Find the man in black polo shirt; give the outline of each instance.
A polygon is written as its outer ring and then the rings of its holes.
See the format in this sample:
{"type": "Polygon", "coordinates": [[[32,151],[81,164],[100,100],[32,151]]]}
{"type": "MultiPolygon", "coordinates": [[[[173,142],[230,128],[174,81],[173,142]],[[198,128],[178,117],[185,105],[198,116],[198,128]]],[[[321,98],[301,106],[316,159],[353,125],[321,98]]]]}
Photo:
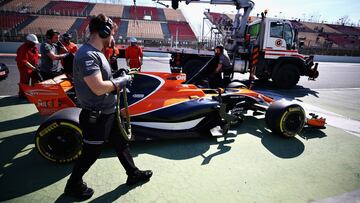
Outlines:
{"type": "Polygon", "coordinates": [[[98,16],[92,18],[89,25],[90,34],[90,38],[89,42],[84,44],[77,52],[74,59],[73,70],[74,83],[77,97],[82,109],[79,119],[83,134],[83,149],[81,155],[75,164],[74,168],[65,188],[65,194],[82,199],[88,199],[93,195],[94,191],[85,184],[82,179],[83,176],[99,156],[106,140],[115,148],[116,153],[128,176],[126,183],[128,185],[132,185],[142,181],[148,181],[152,175],[152,171],[148,170],[144,171],[139,170],[135,165],[129,152],[128,143],[122,135],[115,121],[115,112],[116,98],[111,92],[122,87],[128,83],[132,78],[128,75],[117,78],[112,78],[110,65],[101,50],[106,46],[108,46],[113,37],[114,32],[112,20],[100,13],[98,16]]]}

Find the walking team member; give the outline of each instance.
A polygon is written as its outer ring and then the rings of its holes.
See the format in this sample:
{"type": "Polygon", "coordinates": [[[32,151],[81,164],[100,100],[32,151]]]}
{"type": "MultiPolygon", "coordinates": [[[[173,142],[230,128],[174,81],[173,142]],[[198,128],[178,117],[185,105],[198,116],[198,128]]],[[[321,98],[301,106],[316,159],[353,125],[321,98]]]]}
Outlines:
{"type": "Polygon", "coordinates": [[[101,50],[106,46],[108,46],[113,37],[114,32],[112,20],[104,15],[100,14],[92,18],[89,25],[90,35],[90,40],[81,47],[77,52],[74,59],[74,72],[73,72],[75,91],[79,102],[82,109],[79,118],[80,125],[83,131],[83,147],[81,155],[75,164],[71,175],[67,182],[65,189],[65,194],[82,199],[90,198],[94,193],[93,189],[89,188],[83,180],[83,176],[98,158],[106,141],[110,142],[115,150],[118,157],[128,176],[126,182],[127,185],[132,185],[142,181],[148,181],[152,175],[152,171],[148,170],[144,171],[139,170],[135,165],[133,159],[130,154],[127,141],[121,134],[116,122],[115,113],[116,100],[112,92],[117,89],[121,88],[131,80],[131,76],[124,76],[117,78],[112,78],[110,65],[101,50]]]}
{"type": "Polygon", "coordinates": [[[141,68],[143,61],[143,51],[141,47],[137,45],[137,40],[135,37],[131,37],[130,40],[130,45],[125,51],[125,56],[127,64],[127,66],[131,69],[135,68],[140,70],[141,72],[141,68]]]}
{"type": "Polygon", "coordinates": [[[59,61],[67,56],[68,56],[67,49],[60,45],[59,47],[59,37],[60,33],[55,30],[51,29],[49,29],[46,33],[46,38],[47,38],[46,42],[42,43],[40,47],[41,58],[41,62],[40,69],[42,77],[46,80],[46,79],[50,79],[62,74],[61,66],[59,65],[59,61]],[[58,54],[61,52],[59,51],[63,51],[67,52],[63,54],[58,54]]]}
{"type": "MultiPolygon", "coordinates": [[[[20,81],[19,83],[23,84],[32,85],[37,82],[38,82],[38,79],[34,71],[37,68],[39,56],[38,48],[35,45],[40,43],[39,42],[37,36],[33,34],[29,34],[26,36],[26,40],[17,50],[17,55],[15,61],[16,59],[18,69],[20,74],[20,81]],[[30,80],[31,78],[31,82],[30,84],[30,80]]],[[[23,93],[19,87],[19,98],[23,98],[25,97],[24,92],[23,93]]]]}

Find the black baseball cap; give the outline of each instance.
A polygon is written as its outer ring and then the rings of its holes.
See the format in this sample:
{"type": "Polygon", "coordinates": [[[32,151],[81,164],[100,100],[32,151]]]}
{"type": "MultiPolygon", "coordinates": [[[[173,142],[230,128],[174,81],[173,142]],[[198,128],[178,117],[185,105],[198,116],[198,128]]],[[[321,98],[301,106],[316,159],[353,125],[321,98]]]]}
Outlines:
{"type": "Polygon", "coordinates": [[[53,29],[49,29],[48,31],[47,29],[46,36],[47,36],[51,38],[52,37],[56,34],[60,35],[59,34],[61,33],[53,29]]]}

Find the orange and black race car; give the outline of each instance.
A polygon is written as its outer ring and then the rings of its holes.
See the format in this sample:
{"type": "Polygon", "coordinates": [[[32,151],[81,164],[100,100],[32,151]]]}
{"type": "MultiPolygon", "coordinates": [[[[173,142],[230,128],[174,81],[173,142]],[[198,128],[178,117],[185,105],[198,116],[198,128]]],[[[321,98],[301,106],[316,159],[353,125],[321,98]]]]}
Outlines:
{"type": "MultiPolygon", "coordinates": [[[[127,89],[126,94],[122,94],[120,107],[122,115],[126,115],[124,105],[128,105],[126,109],[129,114],[127,120],[123,119],[123,123],[131,125],[131,140],[158,139],[169,139],[183,137],[210,136],[216,131],[225,134],[230,127],[242,121],[244,113],[251,111],[265,114],[266,125],[272,132],[285,137],[292,137],[301,132],[305,125],[310,125],[316,127],[324,127],[325,119],[315,117],[307,118],[304,110],[300,105],[282,101],[275,101],[271,98],[248,89],[237,82],[232,82],[226,89],[202,89],[186,80],[186,75],[181,73],[135,72],[133,76],[133,82],[127,89]]],[[[63,75],[50,80],[44,81],[32,86],[21,86],[30,102],[34,103],[41,115],[51,115],[46,121],[41,124],[36,133],[35,138],[36,147],[42,156],[51,161],[61,163],[73,161],[80,155],[82,144],[82,132],[79,126],[79,118],[80,108],[76,107],[76,99],[71,80],[63,75]]]]}

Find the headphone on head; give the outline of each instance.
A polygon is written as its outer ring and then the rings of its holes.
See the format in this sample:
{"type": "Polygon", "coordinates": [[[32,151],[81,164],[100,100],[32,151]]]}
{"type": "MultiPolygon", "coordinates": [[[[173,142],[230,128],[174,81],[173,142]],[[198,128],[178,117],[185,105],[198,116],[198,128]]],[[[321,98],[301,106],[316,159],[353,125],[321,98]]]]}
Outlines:
{"type": "Polygon", "coordinates": [[[49,29],[48,31],[47,29],[46,36],[47,39],[52,39],[52,38],[55,34],[59,34],[59,32],[53,29],[49,29]]]}
{"type": "Polygon", "coordinates": [[[102,38],[106,38],[110,36],[111,34],[111,33],[113,26],[113,21],[109,18],[108,17],[106,22],[103,22],[98,31],[99,36],[102,38]]]}
{"type": "Polygon", "coordinates": [[[109,18],[104,16],[104,15],[101,14],[95,17],[94,15],[92,18],[89,25],[89,31],[91,32],[96,31],[101,38],[106,38],[110,36],[113,28],[113,21],[109,18]],[[101,18],[103,18],[104,17],[108,19],[104,22],[101,18]]]}

